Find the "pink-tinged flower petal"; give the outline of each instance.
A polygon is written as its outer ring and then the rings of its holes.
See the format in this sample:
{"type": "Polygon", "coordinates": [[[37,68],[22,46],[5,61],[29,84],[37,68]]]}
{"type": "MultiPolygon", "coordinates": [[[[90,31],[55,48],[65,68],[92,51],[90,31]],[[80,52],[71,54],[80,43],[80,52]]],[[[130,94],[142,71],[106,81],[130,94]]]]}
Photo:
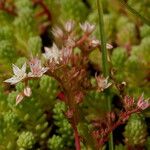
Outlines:
{"type": "Polygon", "coordinates": [[[47,67],[42,67],[41,72],[43,74],[49,70],[49,68],[47,67]]]}
{"type": "Polygon", "coordinates": [[[75,100],[77,104],[81,102],[82,102],[83,98],[84,98],[84,94],[80,91],[78,92],[76,92],[75,96],[75,100]]]}
{"type": "Polygon", "coordinates": [[[8,79],[3,82],[8,83],[10,83],[12,85],[17,83],[21,81],[24,77],[23,78],[19,78],[14,76],[14,77],[8,79]]]}
{"type": "Polygon", "coordinates": [[[13,70],[14,76],[13,77],[6,80],[4,82],[12,84],[15,84],[19,82],[25,78],[26,78],[26,62],[22,67],[20,70],[16,65],[13,64],[13,70]]]}
{"type": "Polygon", "coordinates": [[[30,97],[32,93],[31,88],[30,87],[26,87],[23,92],[25,96],[30,97]]]}
{"type": "Polygon", "coordinates": [[[15,76],[16,75],[17,77],[18,73],[20,73],[20,70],[16,65],[12,64],[13,68],[13,72],[15,76]]]}
{"type": "Polygon", "coordinates": [[[141,101],[139,102],[137,103],[139,104],[137,104],[140,109],[144,110],[149,107],[149,103],[148,102],[144,102],[143,100],[143,102],[141,101]]]}
{"type": "Polygon", "coordinates": [[[112,45],[107,43],[106,46],[107,49],[112,49],[114,47],[112,45]]]}
{"type": "MultiPolygon", "coordinates": [[[[100,41],[96,39],[92,39],[91,42],[91,43],[93,47],[98,47],[96,46],[101,45],[101,42],[100,41]]],[[[113,47],[111,44],[107,43],[106,44],[106,48],[108,49],[112,49],[113,47]]]]}
{"type": "Polygon", "coordinates": [[[72,53],[72,48],[70,47],[65,47],[67,48],[63,48],[61,52],[61,60],[63,64],[67,64],[69,61],[71,57],[72,53]]]}
{"type": "Polygon", "coordinates": [[[26,70],[26,62],[25,62],[22,67],[21,69],[23,73],[24,72],[25,74],[26,70]]]}
{"type": "Polygon", "coordinates": [[[91,43],[93,47],[97,47],[99,44],[100,46],[100,44],[99,40],[94,39],[90,41],[92,42],[91,43]]]}
{"type": "Polygon", "coordinates": [[[68,109],[66,113],[65,113],[67,117],[68,119],[69,117],[69,119],[73,117],[73,113],[74,113],[73,109],[68,109]]]}
{"type": "Polygon", "coordinates": [[[24,97],[22,93],[19,93],[16,98],[16,105],[17,105],[22,101],[24,97]]]}
{"type": "Polygon", "coordinates": [[[95,27],[95,25],[91,25],[90,23],[86,22],[84,24],[80,24],[81,29],[86,33],[90,34],[90,33],[94,31],[95,27]]]}
{"type": "Polygon", "coordinates": [[[69,32],[71,32],[73,30],[74,26],[74,21],[70,21],[66,22],[65,26],[64,26],[66,31],[69,32]]]}
{"type": "Polygon", "coordinates": [[[70,37],[65,41],[65,45],[63,46],[68,47],[74,47],[75,45],[75,39],[74,39],[71,37],[70,37]]]}
{"type": "Polygon", "coordinates": [[[32,58],[29,62],[31,72],[28,73],[28,77],[40,77],[50,68],[46,67],[42,67],[41,62],[38,58],[32,58]]]}
{"type": "Polygon", "coordinates": [[[129,108],[133,106],[134,104],[134,98],[127,96],[125,96],[123,100],[125,107],[125,108],[129,108]]]}
{"type": "Polygon", "coordinates": [[[56,39],[57,38],[63,38],[64,34],[62,30],[58,27],[56,27],[52,29],[52,32],[56,39]]]}
{"type": "Polygon", "coordinates": [[[150,106],[149,102],[147,101],[150,99],[144,100],[144,94],[143,94],[139,97],[137,105],[140,109],[144,110],[150,106]]]}
{"type": "MultiPolygon", "coordinates": [[[[44,47],[45,52],[48,53],[50,49],[51,48],[45,47],[44,47]]],[[[46,59],[47,57],[46,56],[48,55],[45,55],[46,59]]]]}
{"type": "Polygon", "coordinates": [[[10,78],[4,81],[4,82],[12,84],[14,84],[18,82],[17,78],[13,77],[11,78],[10,78]]]}
{"type": "MultiPolygon", "coordinates": [[[[112,49],[113,47],[111,44],[107,43],[106,44],[106,48],[108,49],[112,49]]],[[[101,42],[100,40],[100,44],[101,46],[101,42]]]]}
{"type": "Polygon", "coordinates": [[[33,73],[31,72],[29,72],[27,76],[30,77],[34,77],[33,73]]]}
{"type": "Polygon", "coordinates": [[[52,44],[54,45],[50,48],[46,47],[43,49],[45,49],[45,53],[42,55],[48,60],[49,60],[50,63],[55,62],[57,64],[59,64],[60,59],[61,61],[61,56],[60,55],[61,53],[57,47],[56,44],[52,44]]]}
{"type": "Polygon", "coordinates": [[[25,74],[26,70],[26,64],[25,62],[20,70],[16,65],[13,64],[13,71],[14,75],[18,76],[22,76],[22,74],[25,74]]]}
{"type": "Polygon", "coordinates": [[[108,78],[110,77],[104,78],[105,77],[95,75],[95,78],[97,82],[98,87],[98,91],[100,91],[100,92],[104,90],[105,89],[107,89],[110,85],[111,87],[112,83],[108,83],[108,78]]]}

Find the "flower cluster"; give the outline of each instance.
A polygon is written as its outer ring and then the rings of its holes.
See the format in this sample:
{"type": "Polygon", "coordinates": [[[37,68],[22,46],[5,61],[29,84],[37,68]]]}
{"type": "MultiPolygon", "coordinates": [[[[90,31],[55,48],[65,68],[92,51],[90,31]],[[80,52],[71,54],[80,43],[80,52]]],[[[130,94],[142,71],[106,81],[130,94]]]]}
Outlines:
{"type": "Polygon", "coordinates": [[[123,110],[118,114],[111,112],[107,113],[106,117],[104,119],[98,120],[94,120],[93,119],[92,124],[94,128],[92,132],[92,135],[95,140],[96,144],[97,147],[101,147],[108,139],[109,134],[119,126],[125,123],[128,119],[133,113],[138,113],[142,111],[143,110],[147,109],[150,105],[148,101],[150,100],[148,99],[145,100],[143,94],[138,98],[137,102],[135,102],[134,98],[127,96],[125,96],[123,100],[124,106],[124,110],[123,110]]]}
{"type": "MultiPolygon", "coordinates": [[[[26,70],[27,66],[26,65],[26,61],[23,65],[21,69],[17,67],[17,66],[13,64],[13,73],[14,73],[13,77],[10,78],[4,81],[4,82],[8,83],[12,84],[10,85],[16,84],[21,81],[25,82],[26,85],[28,81],[28,80],[33,78],[37,78],[41,77],[44,73],[48,71],[49,68],[47,67],[42,67],[41,62],[38,58],[33,58],[29,61],[28,65],[29,64],[31,72],[27,73],[26,70]]],[[[31,88],[27,85],[22,92],[17,95],[16,100],[16,104],[20,103],[23,99],[25,97],[30,97],[32,92],[31,93],[31,88]]]]}
{"type": "Polygon", "coordinates": [[[31,72],[27,73],[26,72],[26,64],[25,62],[21,69],[17,67],[17,66],[13,64],[13,73],[14,73],[13,77],[10,78],[4,81],[4,82],[9,83],[13,85],[13,84],[17,84],[19,82],[27,79],[28,78],[33,78],[40,77],[49,69],[46,67],[42,67],[41,65],[41,61],[37,58],[32,58],[29,62],[29,64],[31,72]]]}
{"type": "MultiPolygon", "coordinates": [[[[90,23],[86,22],[80,25],[81,30],[83,34],[80,36],[76,35],[74,28],[76,24],[72,21],[67,21],[63,28],[57,27],[53,29],[53,34],[55,38],[55,42],[53,43],[52,47],[44,47],[45,52],[42,56],[44,57],[44,66],[38,57],[32,57],[27,64],[28,64],[31,71],[27,72],[27,66],[25,62],[21,69],[13,64],[13,70],[14,76],[4,81],[13,85],[21,81],[25,83],[25,88],[17,95],[16,100],[16,105],[20,103],[25,97],[30,97],[32,93],[31,89],[29,86],[28,81],[34,79],[39,79],[45,74],[57,80],[60,86],[60,93],[58,96],[67,106],[67,110],[65,114],[70,122],[71,126],[74,130],[76,147],[80,147],[79,135],[78,134],[77,126],[80,121],[80,104],[84,101],[85,97],[89,91],[103,92],[103,91],[108,88],[113,84],[109,81],[109,77],[104,78],[101,74],[99,75],[95,74],[95,78],[89,74],[88,66],[90,61],[89,56],[90,53],[97,48],[100,50],[101,46],[101,42],[91,35],[95,28],[95,25],[91,25],[90,23]],[[91,80],[94,78],[97,84],[92,84],[91,80]],[[80,51],[78,53],[74,50],[78,49],[80,51]]],[[[92,120],[93,127],[92,134],[96,142],[98,148],[104,144],[108,139],[109,135],[115,128],[124,123],[129,117],[133,113],[139,112],[146,109],[150,106],[148,100],[144,100],[143,95],[138,98],[137,104],[133,98],[126,96],[123,101],[124,107],[122,111],[118,115],[113,112],[109,112],[104,119],[100,120],[92,120]]],[[[113,45],[107,44],[106,47],[107,49],[111,49],[113,45]]],[[[123,81],[122,85],[126,84],[123,81]]],[[[122,87],[120,86],[118,89],[122,87]]],[[[110,79],[113,80],[113,78],[110,79]]]]}

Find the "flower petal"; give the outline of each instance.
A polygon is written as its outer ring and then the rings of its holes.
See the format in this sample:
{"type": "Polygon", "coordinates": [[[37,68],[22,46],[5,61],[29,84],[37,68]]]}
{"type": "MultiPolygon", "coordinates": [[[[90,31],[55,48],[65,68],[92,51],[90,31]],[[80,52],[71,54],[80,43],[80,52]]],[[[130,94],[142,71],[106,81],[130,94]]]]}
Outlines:
{"type": "Polygon", "coordinates": [[[23,92],[25,96],[30,97],[32,93],[31,88],[30,87],[26,87],[23,92]]]}
{"type": "Polygon", "coordinates": [[[114,47],[112,45],[107,43],[106,46],[107,49],[112,49],[114,47]]]}
{"type": "Polygon", "coordinates": [[[4,81],[4,82],[12,84],[15,84],[19,82],[20,81],[17,77],[13,77],[11,78],[10,78],[4,81]]]}
{"type": "Polygon", "coordinates": [[[25,62],[22,67],[21,69],[23,73],[24,72],[25,74],[26,70],[26,62],[25,62]]]}
{"type": "Polygon", "coordinates": [[[12,64],[13,68],[13,72],[17,77],[18,73],[19,75],[21,71],[16,65],[12,64]]]}
{"type": "Polygon", "coordinates": [[[41,70],[42,75],[43,74],[49,70],[49,68],[47,67],[43,67],[41,70]]]}
{"type": "Polygon", "coordinates": [[[22,93],[19,93],[16,98],[16,105],[17,105],[22,101],[24,97],[22,93]]]}
{"type": "Polygon", "coordinates": [[[34,74],[31,72],[29,72],[27,76],[30,77],[34,77],[34,74]]]}

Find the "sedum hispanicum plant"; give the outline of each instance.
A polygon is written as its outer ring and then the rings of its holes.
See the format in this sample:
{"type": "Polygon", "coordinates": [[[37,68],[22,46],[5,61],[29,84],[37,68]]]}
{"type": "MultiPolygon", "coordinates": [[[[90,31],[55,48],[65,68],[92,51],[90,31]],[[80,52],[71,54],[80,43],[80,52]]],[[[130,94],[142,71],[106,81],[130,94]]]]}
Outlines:
{"type": "MultiPolygon", "coordinates": [[[[92,51],[96,48],[100,48],[102,43],[91,35],[95,28],[95,26],[87,22],[80,24],[81,29],[83,33],[82,36],[78,36],[75,32],[74,28],[76,24],[72,21],[68,21],[64,26],[64,28],[62,29],[58,27],[53,29],[53,33],[55,38],[55,42],[51,48],[45,47],[45,52],[42,57],[36,56],[31,56],[30,60],[24,63],[21,69],[14,65],[13,66],[13,71],[14,75],[10,78],[5,80],[4,82],[12,84],[16,84],[19,82],[23,82],[24,88],[16,96],[16,105],[19,105],[25,101],[25,97],[32,97],[32,87],[30,87],[30,80],[39,80],[42,76],[46,75],[55,79],[58,83],[62,92],[60,96],[65,103],[67,107],[66,111],[64,112],[69,121],[74,133],[75,145],[76,149],[79,150],[81,149],[80,142],[81,142],[81,138],[78,132],[78,128],[77,127],[81,120],[83,116],[81,112],[81,106],[86,95],[88,91],[94,90],[98,92],[102,92],[114,85],[112,85],[111,81],[108,81],[108,77],[104,78],[101,73],[101,75],[95,74],[95,82],[94,84],[91,82],[92,78],[88,72],[88,68],[89,56],[92,51]],[[43,64],[40,62],[43,56],[43,64]],[[78,48],[78,52],[74,51],[78,48]],[[28,64],[28,66],[25,65],[28,64]]],[[[89,130],[87,130],[93,140],[93,145],[94,149],[100,149],[105,143],[108,139],[108,135],[116,128],[120,125],[125,123],[131,114],[137,112],[144,110],[150,106],[148,100],[149,99],[145,100],[143,95],[138,98],[137,102],[135,102],[134,98],[126,96],[123,100],[124,104],[124,109],[116,116],[113,112],[109,112],[103,121],[97,120],[90,120],[93,127],[89,130]],[[102,124],[105,124],[105,127],[102,127],[102,124]]],[[[112,46],[107,43],[107,49],[112,48],[112,46]]],[[[48,142],[52,143],[52,139],[48,142]]],[[[22,136],[18,141],[23,138],[22,136]]],[[[22,133],[23,135],[27,133],[22,133]]],[[[85,137],[81,137],[84,139],[85,137]]]]}
{"type": "Polygon", "coordinates": [[[99,0],[101,5],[100,14],[98,14],[96,1],[88,0],[1,0],[0,3],[0,103],[0,150],[59,150],[104,150],[108,149],[113,150],[140,150],[149,149],[150,138],[149,131],[149,99],[150,95],[149,91],[150,87],[149,68],[150,61],[149,52],[150,43],[149,10],[149,2],[145,0],[141,2],[136,0],[99,0]],[[108,103],[111,108],[108,111],[108,103]],[[101,32],[101,39],[99,37],[101,32]]]}

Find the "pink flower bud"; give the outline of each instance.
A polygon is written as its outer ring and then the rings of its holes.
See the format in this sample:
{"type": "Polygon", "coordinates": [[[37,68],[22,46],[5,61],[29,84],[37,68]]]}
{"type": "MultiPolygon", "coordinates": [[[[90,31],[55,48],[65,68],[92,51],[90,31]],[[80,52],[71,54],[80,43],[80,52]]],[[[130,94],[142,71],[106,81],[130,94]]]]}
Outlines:
{"type": "Polygon", "coordinates": [[[134,98],[127,96],[126,95],[123,101],[126,109],[127,109],[133,106],[134,104],[134,98]]]}
{"type": "Polygon", "coordinates": [[[92,47],[97,47],[99,44],[100,46],[100,44],[99,40],[94,39],[92,40],[91,41],[92,47]]]}
{"type": "Polygon", "coordinates": [[[42,67],[41,62],[42,61],[37,58],[32,58],[29,62],[29,64],[31,72],[28,73],[28,77],[40,77],[46,72],[48,72],[46,71],[50,68],[46,67],[42,67]]]}
{"type": "Polygon", "coordinates": [[[22,93],[19,93],[16,98],[16,105],[17,105],[23,100],[24,96],[22,93]]]}
{"type": "Polygon", "coordinates": [[[74,26],[74,22],[73,21],[69,21],[67,22],[66,22],[65,26],[64,26],[66,31],[69,32],[71,32],[73,30],[74,26]]]}
{"type": "Polygon", "coordinates": [[[98,89],[99,92],[103,91],[108,88],[108,87],[112,85],[112,83],[108,83],[108,76],[107,78],[103,78],[105,77],[95,75],[96,81],[97,81],[98,89]]]}
{"type": "Polygon", "coordinates": [[[23,92],[25,96],[30,97],[32,93],[31,88],[30,87],[26,87],[23,92]]]}
{"type": "Polygon", "coordinates": [[[73,117],[73,113],[74,113],[73,109],[68,109],[66,113],[65,113],[67,117],[68,119],[69,117],[69,119],[73,117]]]}
{"type": "Polygon", "coordinates": [[[114,47],[112,45],[107,43],[106,46],[107,49],[112,49],[114,47]]]}
{"type": "Polygon", "coordinates": [[[61,54],[62,62],[63,64],[67,64],[69,61],[71,57],[72,53],[72,48],[66,47],[68,48],[63,48],[61,54]]]}

